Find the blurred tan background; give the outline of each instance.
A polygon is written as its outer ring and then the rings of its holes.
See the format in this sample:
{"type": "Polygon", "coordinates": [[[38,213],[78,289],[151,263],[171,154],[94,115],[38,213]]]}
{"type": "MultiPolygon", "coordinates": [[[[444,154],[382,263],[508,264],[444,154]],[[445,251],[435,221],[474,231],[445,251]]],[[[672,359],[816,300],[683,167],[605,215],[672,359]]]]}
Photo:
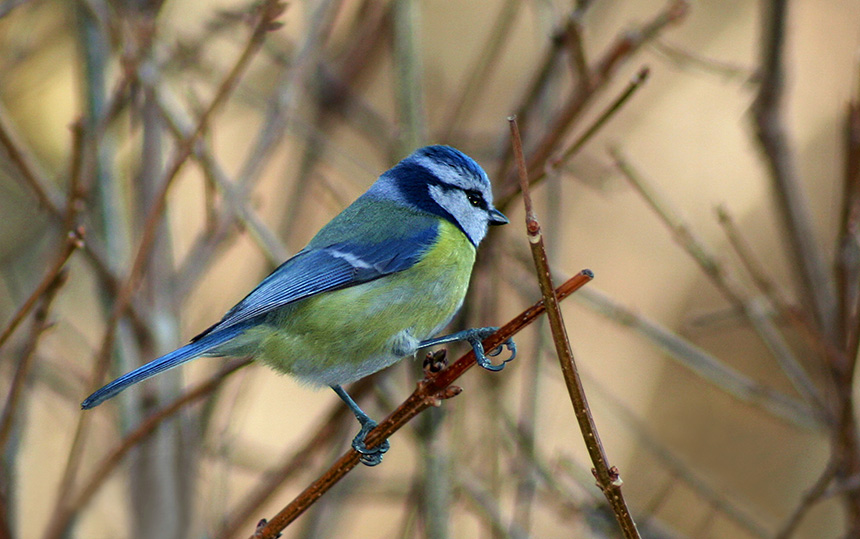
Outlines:
{"type": "MultiPolygon", "coordinates": [[[[606,451],[623,476],[625,497],[645,537],[769,537],[782,529],[829,462],[831,432],[810,410],[761,340],[616,167],[607,148],[615,146],[730,271],[750,302],[760,297],[717,220],[716,206],[724,206],[782,296],[803,305],[770,175],[756,143],[750,109],[757,90],[763,3],[741,0],[693,2],[684,17],[662,27],[614,70],[555,148],[574,141],[645,65],[650,78],[577,155],[533,192],[559,282],[583,268],[594,270],[596,280],[563,304],[570,338],[606,451]],[[787,417],[730,394],[626,321],[639,316],[807,410],[808,416],[787,417]],[[630,311],[607,318],[595,305],[605,297],[630,311]]],[[[142,320],[118,325],[111,376],[172,349],[213,323],[283,258],[299,250],[315,231],[418,143],[450,143],[482,163],[501,193],[500,158],[510,145],[506,117],[516,111],[576,3],[552,1],[392,2],[292,1],[222,108],[216,111],[203,137],[211,167],[189,159],[167,194],[166,220],[136,296],[142,320]],[[212,235],[231,198],[212,185],[212,165],[230,182],[248,181],[250,193],[239,202],[254,216],[212,235]],[[464,100],[470,79],[496,33],[502,36],[497,56],[464,100]],[[267,130],[278,131],[265,153],[252,158],[267,130]],[[409,116],[403,92],[420,98],[409,116]],[[349,88],[344,97],[334,92],[338,78],[349,88]]],[[[0,2],[0,117],[54,193],[65,194],[74,150],[70,126],[98,101],[106,126],[83,123],[93,136],[81,181],[87,188],[81,219],[117,277],[127,276],[151,198],[177,147],[164,110],[192,127],[248,41],[249,3],[172,0],[159,7],[92,0],[66,1],[0,2]],[[100,191],[95,164],[114,191],[100,191]]],[[[619,533],[596,486],[556,361],[535,324],[517,337],[521,355],[501,373],[470,371],[460,382],[464,394],[443,403],[440,425],[417,424],[397,433],[381,467],[359,469],[284,533],[286,537],[613,537],[619,533]],[[520,420],[534,429],[534,455],[523,454],[509,425],[520,420]],[[446,477],[441,505],[427,513],[427,476],[446,477]]],[[[129,455],[68,524],[72,538],[215,537],[267,472],[302,445],[340,404],[330,391],[314,391],[253,365],[228,379],[210,402],[196,403],[129,455]]],[[[4,451],[4,522],[14,537],[43,537],[60,503],[68,503],[120,439],[149,412],[218,370],[223,359],[199,360],[91,412],[73,487],[63,491],[62,480],[114,299],[85,253],[79,250],[68,263],[69,277],[51,306],[4,451]]],[[[860,2],[796,0],[790,4],[786,33],[784,121],[820,253],[832,277],[842,207],[845,160],[843,129],[848,103],[859,95],[860,2]]],[[[38,203],[6,146],[0,153],[0,324],[10,319],[54,262],[63,230],[38,203]]],[[[466,321],[500,325],[540,297],[528,260],[521,202],[517,197],[506,212],[513,222],[494,234],[466,321]]],[[[582,38],[588,66],[596,66],[617,39],[670,9],[664,1],[580,2],[582,38]]],[[[335,446],[318,447],[314,459],[244,520],[234,537],[248,537],[259,518],[270,518],[344,450],[356,427],[350,421],[335,446]]],[[[575,61],[567,51],[553,64],[551,79],[530,111],[527,151],[577,88],[575,61]]],[[[841,537],[849,529],[839,482],[803,516],[794,537],[841,537]]],[[[405,360],[386,373],[362,403],[380,420],[413,390],[421,362],[405,360]]],[[[808,336],[777,313],[772,319],[824,400],[832,403],[827,369],[808,336]]],[[[30,339],[30,316],[0,351],[0,376],[7,387],[30,339]]]]}

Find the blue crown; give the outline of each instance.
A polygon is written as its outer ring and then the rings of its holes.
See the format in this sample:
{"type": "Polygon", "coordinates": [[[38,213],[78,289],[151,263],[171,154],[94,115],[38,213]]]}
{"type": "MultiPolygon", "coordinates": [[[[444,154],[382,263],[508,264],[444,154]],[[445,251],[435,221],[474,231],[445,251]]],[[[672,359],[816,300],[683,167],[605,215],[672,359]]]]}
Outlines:
{"type": "Polygon", "coordinates": [[[468,156],[456,149],[449,146],[441,145],[433,145],[420,148],[413,153],[414,157],[424,156],[439,162],[458,169],[464,174],[467,174],[480,179],[489,185],[489,180],[485,172],[478,163],[468,156]]]}

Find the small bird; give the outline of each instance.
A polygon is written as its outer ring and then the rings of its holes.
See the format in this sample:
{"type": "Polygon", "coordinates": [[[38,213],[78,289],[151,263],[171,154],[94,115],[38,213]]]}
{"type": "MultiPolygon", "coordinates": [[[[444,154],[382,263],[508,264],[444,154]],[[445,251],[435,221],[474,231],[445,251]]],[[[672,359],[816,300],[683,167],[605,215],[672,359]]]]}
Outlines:
{"type": "MultiPolygon", "coordinates": [[[[477,328],[433,338],[449,323],[464,301],[478,246],[492,225],[508,224],[508,219],[493,206],[490,182],[484,170],[471,158],[452,147],[437,145],[420,148],[381,175],[367,191],[321,229],[305,248],[278,267],[219,321],[192,339],[190,343],[131,371],[94,392],[82,402],[82,409],[91,409],[130,386],[197,357],[252,357],[311,386],[330,386],[355,414],[362,428],[351,443],[365,465],[377,465],[389,447],[388,440],[368,449],[364,438],[376,426],[341,386],[376,372],[425,347],[462,340],[470,343],[481,367],[498,371],[517,354],[513,340],[504,343],[511,356],[502,364],[492,364],[480,343],[497,328],[477,328]]],[[[499,355],[502,346],[488,354],[499,355]]]]}

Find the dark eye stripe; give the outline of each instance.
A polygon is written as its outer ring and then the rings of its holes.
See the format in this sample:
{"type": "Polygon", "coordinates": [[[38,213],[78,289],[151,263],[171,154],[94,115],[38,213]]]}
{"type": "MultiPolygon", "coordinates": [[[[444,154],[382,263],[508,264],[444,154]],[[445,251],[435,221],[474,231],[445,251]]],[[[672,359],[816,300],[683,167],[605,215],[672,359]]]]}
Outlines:
{"type": "Polygon", "coordinates": [[[481,193],[477,191],[471,190],[465,190],[466,195],[469,202],[472,206],[477,207],[482,209],[486,209],[487,205],[481,193]]]}

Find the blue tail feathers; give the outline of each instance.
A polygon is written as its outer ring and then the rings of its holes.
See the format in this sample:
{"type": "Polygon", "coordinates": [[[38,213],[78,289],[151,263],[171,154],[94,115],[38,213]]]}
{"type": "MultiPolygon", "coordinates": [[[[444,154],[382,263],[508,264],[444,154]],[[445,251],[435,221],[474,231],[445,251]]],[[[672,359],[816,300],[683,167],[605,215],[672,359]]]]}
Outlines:
{"type": "Polygon", "coordinates": [[[113,397],[130,386],[203,355],[239,335],[244,328],[238,327],[229,327],[217,332],[208,334],[201,338],[152,361],[118,378],[94,392],[81,403],[82,409],[90,409],[113,397]]]}

